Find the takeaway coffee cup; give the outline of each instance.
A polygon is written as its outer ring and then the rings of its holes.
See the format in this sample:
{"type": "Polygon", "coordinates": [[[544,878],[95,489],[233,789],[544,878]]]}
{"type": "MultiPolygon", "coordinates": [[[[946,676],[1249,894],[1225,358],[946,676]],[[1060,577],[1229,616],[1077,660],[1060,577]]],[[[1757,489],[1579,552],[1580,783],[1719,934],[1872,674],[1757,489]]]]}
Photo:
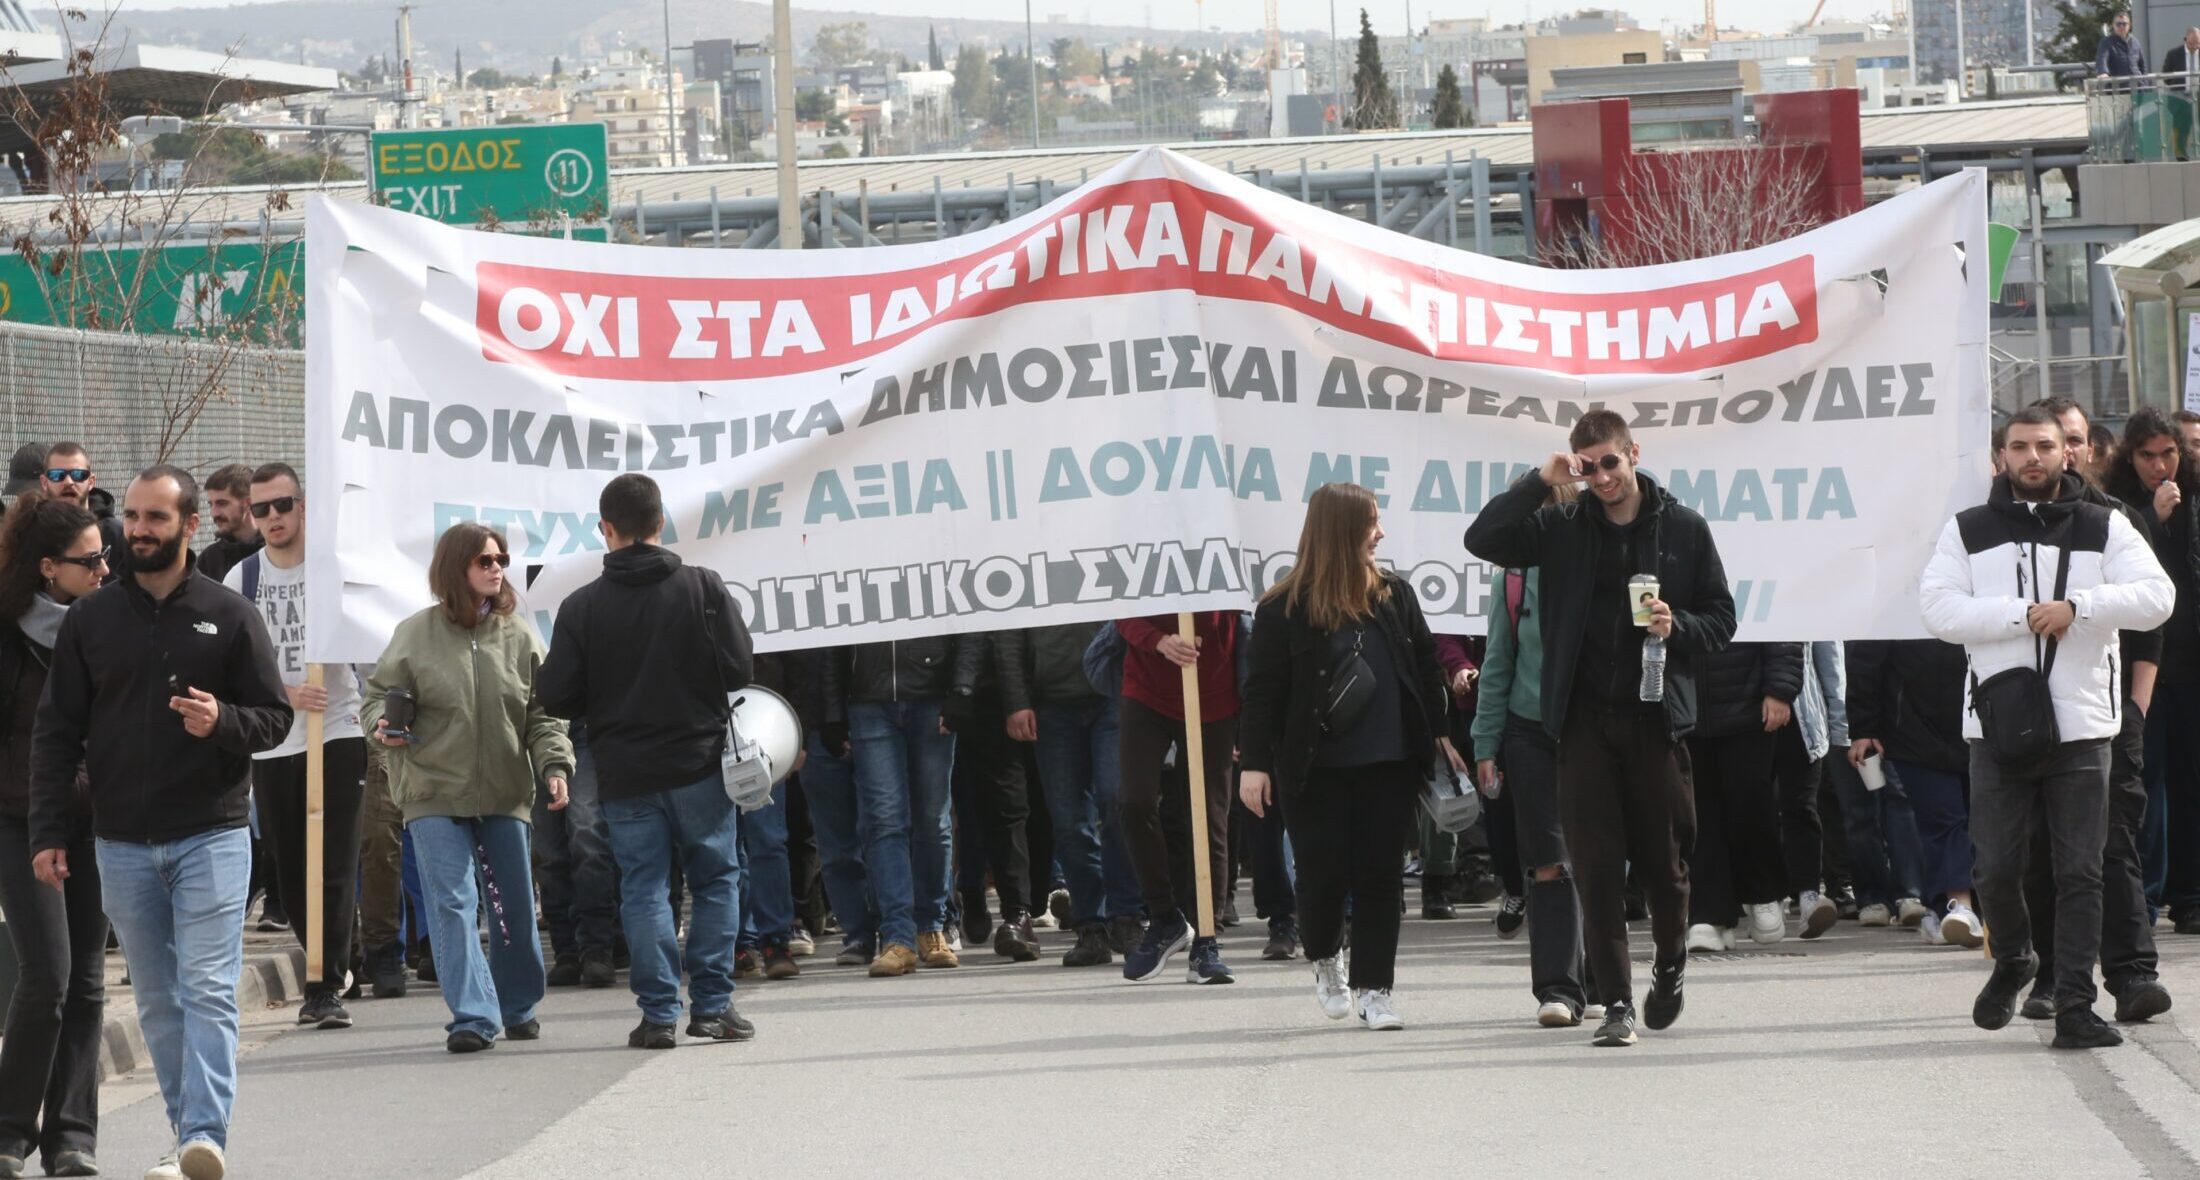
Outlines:
{"type": "Polygon", "coordinates": [[[1874,754],[1863,761],[1858,767],[1859,775],[1868,791],[1877,791],[1885,787],[1886,781],[1882,760],[1882,755],[1874,754]]]}
{"type": "Polygon", "coordinates": [[[1651,574],[1638,574],[1631,578],[1627,585],[1629,606],[1633,624],[1639,627],[1648,627],[1652,621],[1651,601],[1658,599],[1659,582],[1656,576],[1651,574]]]}
{"type": "Polygon", "coordinates": [[[384,718],[387,723],[386,736],[409,741],[412,737],[412,730],[417,714],[417,699],[412,691],[405,689],[391,689],[386,693],[384,705],[384,718]]]}

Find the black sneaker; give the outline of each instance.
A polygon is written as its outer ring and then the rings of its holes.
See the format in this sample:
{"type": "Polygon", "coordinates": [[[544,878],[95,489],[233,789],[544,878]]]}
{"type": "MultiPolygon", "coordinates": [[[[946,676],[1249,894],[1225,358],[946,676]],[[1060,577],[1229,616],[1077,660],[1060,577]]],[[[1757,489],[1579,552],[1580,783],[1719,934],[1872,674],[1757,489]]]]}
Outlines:
{"type": "Polygon", "coordinates": [[[355,952],[350,969],[346,973],[346,986],[341,994],[344,1000],[356,1000],[363,997],[363,985],[367,975],[364,957],[355,952]]]}
{"type": "Polygon", "coordinates": [[[1145,932],[1136,947],[1125,955],[1123,973],[1127,980],[1146,981],[1156,978],[1165,970],[1170,958],[1190,942],[1191,932],[1188,925],[1180,914],[1172,914],[1156,920],[1145,932]]]}
{"type": "Polygon", "coordinates": [[[1421,915],[1424,920],[1450,920],[1456,917],[1455,909],[1446,896],[1448,878],[1441,875],[1424,873],[1420,884],[1421,902],[1421,915]]]}
{"type": "Polygon", "coordinates": [[[1527,901],[1526,897],[1507,894],[1502,899],[1494,922],[1496,935],[1501,939],[1509,940],[1517,936],[1524,925],[1527,911],[1527,901]]]}
{"type": "Polygon", "coordinates": [[[505,1038],[514,1041],[533,1041],[541,1039],[541,1028],[539,1019],[532,1019],[507,1027],[504,1031],[505,1038]]]}
{"type": "Polygon", "coordinates": [[[2056,1034],[2051,1045],[2059,1049],[2093,1049],[2117,1046],[2123,1044],[2123,1036],[2099,1017],[2090,1006],[2079,1005],[2064,1009],[2055,1015],[2056,1034]]]}
{"type": "Polygon", "coordinates": [[[2200,935],[2200,908],[2186,910],[2180,914],[2172,914],[2173,932],[2182,935],[2200,935]]]}
{"type": "Polygon", "coordinates": [[[492,1049],[494,1045],[493,1041],[471,1030],[462,1030],[451,1033],[447,1038],[446,1045],[447,1051],[453,1054],[465,1054],[481,1052],[492,1049]]]}
{"type": "Polygon", "coordinates": [[[982,946],[991,939],[994,929],[993,920],[988,903],[982,893],[974,899],[965,897],[961,923],[965,946],[970,947],[982,946]]]}
{"type": "Polygon", "coordinates": [[[402,945],[392,942],[371,952],[368,959],[368,972],[374,997],[379,999],[402,998],[407,989],[406,968],[402,945]]]}
{"type": "Polygon", "coordinates": [[[352,1026],[352,1018],[334,989],[317,989],[308,994],[301,1006],[297,1020],[299,1026],[312,1026],[324,1029],[344,1029],[352,1026]]]}
{"type": "Polygon", "coordinates": [[[610,988],[615,982],[615,959],[612,952],[600,951],[583,951],[580,960],[580,983],[585,987],[593,989],[610,988]]]}
{"type": "Polygon", "coordinates": [[[1685,957],[1669,963],[1659,963],[1653,968],[1651,989],[1645,1001],[1643,1012],[1644,1023],[1651,1030],[1658,1031],[1668,1028],[1676,1021],[1684,1006],[1683,979],[1686,962],[1685,957]]]}
{"type": "Polygon", "coordinates": [[[735,962],[733,975],[737,979],[746,979],[760,976],[763,971],[763,963],[761,955],[754,948],[746,948],[738,951],[735,962]]]}
{"type": "Polygon", "coordinates": [[[1981,1029],[1995,1031],[2007,1026],[2014,1017],[2018,995],[2032,979],[2036,970],[2036,962],[2030,959],[2016,960],[1996,959],[1991,976],[1974,1003],[1973,1022],[1981,1029]]]}
{"type": "Polygon", "coordinates": [[[1076,945],[1062,956],[1061,964],[1066,967],[1080,967],[1112,964],[1114,957],[1112,953],[1104,924],[1094,923],[1078,928],[1076,945]]]}
{"type": "Polygon", "coordinates": [[[1218,918],[1219,925],[1224,928],[1232,928],[1240,924],[1241,920],[1235,902],[1234,894],[1226,897],[1222,914],[1218,918]]]}
{"type": "Polygon", "coordinates": [[[655,1050],[675,1048],[677,1044],[676,1027],[669,1024],[655,1024],[644,1018],[629,1035],[630,1048],[655,1050]]]}
{"type": "Polygon", "coordinates": [[[1262,959],[1270,961],[1285,961],[1295,958],[1299,951],[1299,940],[1295,920],[1290,918],[1279,918],[1270,921],[1270,937],[1262,953],[1262,959]]]}
{"type": "Polygon", "coordinates": [[[1829,894],[1834,901],[1837,909],[1837,915],[1840,920],[1859,920],[1861,913],[1861,907],[1853,888],[1849,886],[1841,886],[1829,894]]]}
{"type": "Polygon", "coordinates": [[[725,1012],[708,1016],[698,1016],[691,1021],[686,1030],[688,1037],[725,1041],[745,1041],[753,1039],[756,1034],[754,1025],[730,1006],[725,1012]]]}
{"type": "Polygon", "coordinates": [[[1593,1038],[1592,1044],[1597,1047],[1628,1047],[1637,1043],[1634,1012],[1631,1005],[1624,1001],[1607,1005],[1604,1018],[1593,1038]]]}
{"type": "Polygon", "coordinates": [[[546,985],[552,987],[568,987],[577,986],[581,980],[582,966],[579,954],[568,952],[558,954],[546,974],[546,985]]]}
{"type": "Polygon", "coordinates": [[[1029,962],[1039,958],[1039,947],[1028,916],[1020,913],[1006,913],[1003,917],[992,943],[997,954],[1016,962],[1029,962]]]}
{"type": "Polygon", "coordinates": [[[1119,915],[1108,920],[1107,935],[1110,947],[1117,954],[1128,954],[1140,944],[1145,932],[1145,923],[1135,915],[1119,915]]]}
{"type": "Polygon", "coordinates": [[[2036,978],[2019,1011],[2021,1016],[2027,1020],[2036,1021],[2054,1019],[2056,1012],[2051,985],[2045,980],[2036,978]]]}
{"type": "Polygon", "coordinates": [[[2117,999],[2114,1017],[2118,1023],[2140,1023],[2169,1011],[2172,1005],[2171,995],[2166,988],[2156,980],[2149,979],[2126,986],[2117,999]]]}
{"type": "Polygon", "coordinates": [[[431,945],[424,939],[419,943],[413,962],[413,970],[416,977],[423,982],[434,983],[438,981],[431,945]]]}
{"type": "Polygon", "coordinates": [[[1187,982],[1197,984],[1229,984],[1235,981],[1234,974],[1220,957],[1218,940],[1212,936],[1193,939],[1187,970],[1187,982]]]}
{"type": "Polygon", "coordinates": [[[766,945],[763,952],[764,974],[768,980],[781,980],[797,977],[800,973],[800,968],[786,945],[777,943],[766,945]]]}

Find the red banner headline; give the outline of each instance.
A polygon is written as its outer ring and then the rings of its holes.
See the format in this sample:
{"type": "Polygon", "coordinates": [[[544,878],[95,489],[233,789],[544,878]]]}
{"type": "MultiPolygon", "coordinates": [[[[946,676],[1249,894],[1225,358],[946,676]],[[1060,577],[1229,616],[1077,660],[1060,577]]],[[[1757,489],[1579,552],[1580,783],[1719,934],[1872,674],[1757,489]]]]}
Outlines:
{"type": "Polygon", "coordinates": [[[1815,262],[1808,253],[1773,265],[1690,284],[1629,292],[1565,293],[1473,280],[1262,220],[1242,202],[1179,180],[1127,181],[1088,192],[996,251],[894,272],[776,278],[688,278],[482,263],[477,268],[476,326],[485,357],[572,377],[643,381],[722,381],[845,367],[894,346],[922,327],[1032,303],[1164,291],[1274,305],[1369,339],[1441,359],[1577,374],[1680,373],[1720,367],[1810,342],[1818,337],[1815,262]]]}

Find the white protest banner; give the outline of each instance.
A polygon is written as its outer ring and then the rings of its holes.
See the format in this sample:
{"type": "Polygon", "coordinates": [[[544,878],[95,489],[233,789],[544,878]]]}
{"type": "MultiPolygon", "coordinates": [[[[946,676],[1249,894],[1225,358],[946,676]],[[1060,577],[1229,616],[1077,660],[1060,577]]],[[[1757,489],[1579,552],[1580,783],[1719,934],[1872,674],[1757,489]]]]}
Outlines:
{"type": "Polygon", "coordinates": [[[1384,504],[1385,557],[1409,575],[1438,630],[1481,632],[1489,572],[1462,549],[1462,530],[1494,492],[1565,444],[1567,426],[1596,405],[1628,414],[1648,473],[1713,521],[1747,639],[1918,636],[1915,579],[1949,512],[1984,497],[1987,425],[1984,179],[1952,176],[1809,234],[1744,254],[1626,272],[1545,270],[1444,248],[1307,206],[1160,149],[1146,149],[1053,204],[980,232],[922,245],[790,252],[624,247],[465,232],[371,206],[316,200],[308,211],[308,452],[312,518],[311,588],[313,661],[372,660],[397,621],[424,604],[432,540],[452,522],[477,518],[507,531],[537,621],[600,568],[596,496],[617,472],[645,471],[665,488],[668,546],[726,576],[765,650],[1244,605],[1290,563],[1308,493],[1330,480],[1367,484],[1384,504]]]}

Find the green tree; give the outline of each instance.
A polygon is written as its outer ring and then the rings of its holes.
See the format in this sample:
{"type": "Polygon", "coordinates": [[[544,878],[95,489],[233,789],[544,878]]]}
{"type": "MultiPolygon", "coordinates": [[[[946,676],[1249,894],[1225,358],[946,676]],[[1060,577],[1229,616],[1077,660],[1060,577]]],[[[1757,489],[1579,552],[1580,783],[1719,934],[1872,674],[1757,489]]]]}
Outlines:
{"type": "Polygon", "coordinates": [[[928,49],[927,60],[929,69],[935,71],[945,70],[945,66],[936,35],[936,30],[928,25],[928,49]]]}
{"type": "Polygon", "coordinates": [[[995,110],[995,96],[994,73],[984,51],[976,47],[966,45],[960,48],[955,64],[952,93],[957,109],[966,117],[986,121],[991,121],[995,110]]]}
{"type": "Polygon", "coordinates": [[[810,56],[820,69],[831,70],[866,60],[871,54],[871,37],[866,21],[828,23],[819,29],[813,40],[810,56]]]}
{"type": "Polygon", "coordinates": [[[822,152],[822,158],[829,159],[846,159],[851,158],[852,154],[850,150],[845,144],[836,142],[828,145],[822,152]]]}
{"type": "Polygon", "coordinates": [[[468,85],[476,89],[497,90],[524,84],[528,79],[506,74],[494,68],[485,67],[474,71],[467,79],[468,85]]]}
{"type": "Polygon", "coordinates": [[[2049,60],[2056,63],[2094,64],[2099,46],[2114,16],[2131,12],[2129,0],[2056,0],[2054,7],[2059,20],[2055,31],[2048,36],[2044,46],[2049,60]]]}
{"type": "Polygon", "coordinates": [[[1432,126],[1437,129],[1453,129],[1471,126],[1472,119],[1463,102],[1458,77],[1453,66],[1447,63],[1438,76],[1432,116],[1432,126]]]}
{"type": "Polygon", "coordinates": [[[1357,130],[1394,128],[1398,125],[1398,106],[1383,67],[1378,39],[1371,26],[1367,12],[1363,7],[1360,14],[1361,26],[1353,82],[1353,107],[1349,117],[1350,125],[1357,130]]]}
{"type": "Polygon", "coordinates": [[[553,83],[561,82],[563,75],[562,56],[554,56],[551,65],[551,79],[553,83]]]}
{"type": "Polygon", "coordinates": [[[796,97],[796,110],[798,119],[805,121],[822,121],[834,116],[836,105],[834,97],[829,91],[812,89],[799,92],[796,97]]]}

